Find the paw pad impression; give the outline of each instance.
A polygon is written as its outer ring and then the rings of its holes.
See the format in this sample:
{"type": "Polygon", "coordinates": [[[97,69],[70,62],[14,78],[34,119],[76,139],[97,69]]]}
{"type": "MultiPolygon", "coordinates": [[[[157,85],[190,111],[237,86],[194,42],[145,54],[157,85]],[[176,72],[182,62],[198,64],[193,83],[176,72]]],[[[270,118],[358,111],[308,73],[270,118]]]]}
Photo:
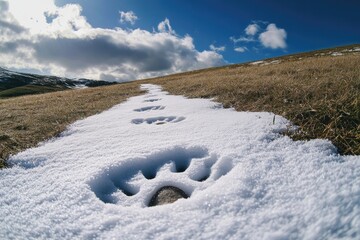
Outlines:
{"type": "Polygon", "coordinates": [[[175,123],[180,122],[186,119],[184,117],[168,116],[166,117],[153,117],[144,119],[142,118],[133,119],[131,122],[134,124],[140,124],[144,123],[151,124],[160,125],[168,123],[175,123]]]}
{"type": "Polygon", "coordinates": [[[105,203],[116,204],[123,206],[136,206],[141,207],[154,206],[171,203],[181,198],[188,198],[195,192],[201,191],[213,184],[222,176],[228,173],[232,168],[232,160],[228,158],[219,159],[216,154],[209,154],[207,149],[200,147],[194,147],[186,148],[178,146],[173,148],[157,152],[149,156],[121,161],[118,165],[112,166],[107,168],[102,171],[89,182],[90,187],[97,197],[105,203]]]}

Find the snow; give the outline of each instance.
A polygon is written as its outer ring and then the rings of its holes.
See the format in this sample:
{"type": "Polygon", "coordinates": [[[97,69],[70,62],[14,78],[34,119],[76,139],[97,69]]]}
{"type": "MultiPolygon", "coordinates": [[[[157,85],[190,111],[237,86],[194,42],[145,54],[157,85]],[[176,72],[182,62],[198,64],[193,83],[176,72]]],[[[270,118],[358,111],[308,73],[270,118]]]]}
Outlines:
{"type": "Polygon", "coordinates": [[[274,64],[278,64],[282,61],[278,60],[275,60],[271,61],[257,61],[249,63],[252,65],[256,65],[263,66],[274,64]]]}
{"type": "Polygon", "coordinates": [[[181,96],[172,96],[153,85],[143,85],[149,91],[146,95],[135,97],[102,113],[74,123],[59,137],[43,143],[39,147],[27,150],[10,158],[11,168],[0,171],[0,239],[155,239],[321,239],[360,238],[360,156],[339,156],[334,146],[327,140],[295,141],[281,134],[291,124],[285,119],[272,113],[260,112],[237,112],[231,109],[224,109],[217,103],[203,99],[187,99],[181,96]],[[191,196],[168,205],[147,207],[150,198],[160,187],[177,186],[191,196]]]}
{"type": "Polygon", "coordinates": [[[272,60],[274,61],[266,62],[262,65],[269,65],[274,64],[278,64],[282,61],[278,60],[272,60]]]}
{"type": "Polygon", "coordinates": [[[256,65],[264,63],[264,61],[256,61],[249,64],[253,65],[256,65]]]}
{"type": "Polygon", "coordinates": [[[345,54],[337,52],[333,52],[332,54],[331,52],[331,56],[342,56],[345,54]]]}

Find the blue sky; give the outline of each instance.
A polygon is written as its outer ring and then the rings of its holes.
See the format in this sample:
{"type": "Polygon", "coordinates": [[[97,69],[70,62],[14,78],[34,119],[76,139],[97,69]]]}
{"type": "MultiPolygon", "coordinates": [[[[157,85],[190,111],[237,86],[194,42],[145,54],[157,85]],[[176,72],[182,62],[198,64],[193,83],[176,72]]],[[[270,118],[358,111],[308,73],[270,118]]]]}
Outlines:
{"type": "MultiPolygon", "coordinates": [[[[82,0],[77,2],[82,5],[84,14],[93,26],[114,28],[119,26],[118,11],[133,11],[139,18],[134,25],[120,24],[121,27],[140,28],[150,30],[165,18],[169,19],[173,28],[180,35],[190,34],[194,39],[194,43],[199,50],[208,49],[210,44],[227,47],[223,54],[226,60],[233,63],[286,54],[355,43],[360,43],[360,1],[350,1],[317,0],[290,1],[286,0],[268,1],[252,0],[248,1],[234,0],[194,0],[190,1],[170,0],[145,1],[141,0],[107,0],[105,5],[103,1],[90,1],[82,0]],[[258,44],[236,44],[240,46],[249,46],[258,48],[258,50],[240,54],[233,51],[234,45],[230,40],[230,36],[239,37],[244,34],[244,29],[253,21],[262,21],[270,23],[275,23],[277,27],[285,29],[287,34],[287,47],[283,49],[268,49],[258,44]]],[[[58,0],[58,4],[72,3],[72,0],[58,0]]]]}
{"type": "Polygon", "coordinates": [[[23,69],[34,72],[54,74],[73,77],[86,77],[100,79],[122,81],[155,76],[232,63],[239,63],[288,54],[356,43],[360,42],[359,13],[360,1],[286,1],[194,0],[190,1],[170,0],[154,0],[150,1],[138,0],[43,0],[41,4],[25,4],[22,0],[0,1],[1,13],[0,30],[3,35],[9,36],[7,40],[0,41],[0,65],[13,69],[23,69]],[[10,47],[16,51],[15,57],[5,53],[10,47]],[[12,36],[14,30],[18,29],[24,37],[12,36]],[[24,54],[29,58],[21,63],[21,55],[24,59],[24,54]]]}

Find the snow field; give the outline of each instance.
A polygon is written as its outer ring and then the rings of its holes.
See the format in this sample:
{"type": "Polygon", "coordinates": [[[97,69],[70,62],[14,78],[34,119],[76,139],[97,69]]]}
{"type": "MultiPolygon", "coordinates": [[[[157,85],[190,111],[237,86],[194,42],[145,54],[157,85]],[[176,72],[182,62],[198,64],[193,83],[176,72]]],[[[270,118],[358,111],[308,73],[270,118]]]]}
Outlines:
{"type": "Polygon", "coordinates": [[[290,123],[285,119],[270,113],[239,112],[229,109],[222,109],[217,103],[202,99],[189,99],[179,96],[172,96],[153,85],[143,85],[149,94],[132,98],[128,101],[102,113],[74,123],[59,137],[14,156],[9,161],[14,167],[0,171],[0,239],[68,239],[72,238],[89,239],[221,239],[357,239],[360,235],[360,156],[339,156],[331,143],[327,140],[293,141],[280,133],[288,128],[290,123]],[[168,185],[176,186],[191,196],[187,199],[181,199],[172,204],[153,207],[147,207],[152,194],[162,187],[168,185]]]}

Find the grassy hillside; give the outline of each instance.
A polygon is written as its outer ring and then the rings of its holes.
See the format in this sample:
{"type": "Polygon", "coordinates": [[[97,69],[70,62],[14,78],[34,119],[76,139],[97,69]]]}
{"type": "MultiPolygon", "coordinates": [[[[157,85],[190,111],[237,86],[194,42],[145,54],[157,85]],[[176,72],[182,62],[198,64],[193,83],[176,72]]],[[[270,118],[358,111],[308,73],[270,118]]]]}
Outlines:
{"type": "Polygon", "coordinates": [[[134,95],[141,94],[138,84],[145,83],[159,84],[172,94],[181,94],[189,97],[214,98],[226,107],[233,107],[239,111],[269,111],[284,116],[300,126],[300,131],[290,136],[297,140],[320,138],[328,138],[336,145],[342,154],[360,154],[360,45],[355,45],[334,49],[329,49],[278,58],[269,59],[259,62],[233,65],[217,68],[201,70],[129,83],[89,89],[73,90],[0,100],[0,165],[5,163],[5,159],[10,155],[34,146],[39,142],[52,137],[65,129],[67,124],[102,111],[134,95]]]}
{"type": "Polygon", "coordinates": [[[20,96],[27,95],[41,94],[43,93],[59,91],[67,89],[67,88],[60,86],[52,86],[24,85],[26,86],[22,86],[0,91],[0,98],[7,98],[20,96]]]}
{"type": "Polygon", "coordinates": [[[40,94],[49,92],[62,91],[62,90],[87,87],[95,87],[100,86],[111,85],[115,83],[113,83],[102,81],[98,81],[86,79],[77,79],[77,80],[52,76],[22,73],[17,72],[8,70],[0,67],[0,99],[29,95],[40,94]]]}
{"type": "Polygon", "coordinates": [[[155,79],[150,81],[161,85],[172,94],[181,94],[189,97],[214,98],[226,107],[233,107],[239,111],[269,111],[283,116],[300,126],[300,131],[292,135],[293,139],[298,140],[318,138],[328,138],[338,147],[340,154],[360,154],[360,44],[349,47],[331,49],[265,60],[266,61],[247,64],[232,65],[227,67],[197,71],[155,79]],[[347,51],[354,49],[358,51],[347,51]]]}
{"type": "Polygon", "coordinates": [[[14,154],[27,148],[36,146],[38,143],[54,136],[65,130],[67,125],[77,120],[93,115],[111,107],[127,99],[128,97],[142,93],[137,83],[119,84],[111,86],[99,87],[75,90],[69,90],[38,95],[25,96],[0,100],[0,168],[5,166],[5,160],[10,154],[14,154]]]}

